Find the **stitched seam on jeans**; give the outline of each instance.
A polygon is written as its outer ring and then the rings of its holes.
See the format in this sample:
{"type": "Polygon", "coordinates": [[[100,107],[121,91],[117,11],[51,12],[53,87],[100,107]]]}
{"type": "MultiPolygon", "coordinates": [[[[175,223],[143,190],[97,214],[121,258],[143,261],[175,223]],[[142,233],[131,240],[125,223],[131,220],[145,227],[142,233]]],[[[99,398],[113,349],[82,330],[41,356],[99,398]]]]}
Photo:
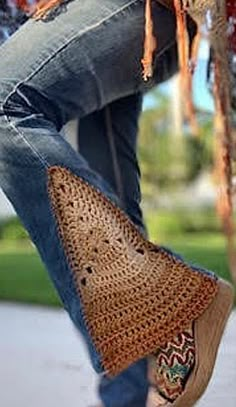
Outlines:
{"type": "Polygon", "coordinates": [[[33,146],[26,138],[22,132],[17,129],[13,123],[9,118],[4,109],[4,107],[2,104],[3,116],[3,117],[11,127],[17,134],[21,136],[21,137],[25,143],[30,149],[38,158],[45,168],[49,167],[50,166],[49,164],[43,157],[33,146]]]}
{"type": "Polygon", "coordinates": [[[29,80],[33,78],[45,65],[57,56],[59,52],[66,48],[71,42],[80,38],[85,34],[92,30],[92,29],[97,28],[104,23],[128,8],[134,4],[143,0],[132,0],[130,2],[114,12],[113,12],[98,22],[85,29],[78,34],[75,35],[71,38],[64,44],[60,47],[51,55],[43,62],[42,62],[40,66],[30,74],[23,80],[17,83],[12,90],[6,97],[2,104],[2,108],[5,118],[14,131],[22,137],[25,142],[29,147],[36,155],[40,161],[45,167],[49,167],[50,165],[26,138],[24,134],[20,131],[16,127],[12,122],[5,110],[5,107],[8,101],[16,91],[21,84],[25,83],[29,80]]]}
{"type": "Polygon", "coordinates": [[[9,94],[8,94],[3,102],[3,106],[7,103],[8,99],[12,96],[20,85],[26,82],[34,77],[48,62],[56,57],[58,53],[62,51],[63,49],[67,48],[68,45],[75,40],[80,38],[85,34],[94,29],[97,28],[104,23],[136,3],[137,3],[143,0],[131,0],[130,2],[114,12],[113,12],[95,24],[92,25],[75,35],[71,38],[64,44],[61,46],[51,55],[44,61],[39,66],[38,68],[31,73],[23,80],[17,83],[9,94]]]}

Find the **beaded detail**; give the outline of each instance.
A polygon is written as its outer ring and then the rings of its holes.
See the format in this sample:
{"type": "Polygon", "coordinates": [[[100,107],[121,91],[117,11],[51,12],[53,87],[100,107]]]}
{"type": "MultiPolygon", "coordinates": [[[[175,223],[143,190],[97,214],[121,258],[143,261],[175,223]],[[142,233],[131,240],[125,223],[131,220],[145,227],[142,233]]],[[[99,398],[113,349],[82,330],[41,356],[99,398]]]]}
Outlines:
{"type": "Polygon", "coordinates": [[[55,166],[48,169],[48,191],[54,213],[57,221],[58,229],[82,304],[86,325],[96,348],[100,355],[104,369],[111,376],[118,374],[136,361],[154,352],[189,327],[190,323],[201,315],[211,303],[217,292],[217,284],[215,279],[192,269],[189,265],[178,259],[162,248],[146,240],[127,216],[100,192],[67,169],[55,166]]]}

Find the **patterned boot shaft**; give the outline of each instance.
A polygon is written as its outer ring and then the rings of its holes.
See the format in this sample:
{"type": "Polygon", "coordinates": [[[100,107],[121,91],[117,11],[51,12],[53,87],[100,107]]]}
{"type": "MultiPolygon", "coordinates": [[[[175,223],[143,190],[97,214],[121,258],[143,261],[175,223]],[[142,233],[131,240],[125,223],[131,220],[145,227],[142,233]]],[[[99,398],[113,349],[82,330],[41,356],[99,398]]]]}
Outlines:
{"type": "Polygon", "coordinates": [[[215,278],[188,265],[167,250],[146,240],[126,215],[102,194],[79,177],[62,167],[51,167],[48,171],[48,190],[52,206],[57,222],[59,232],[82,304],[87,327],[98,352],[100,353],[105,371],[112,376],[118,374],[134,362],[154,352],[189,327],[193,321],[203,314],[217,293],[217,286],[215,278]]]}
{"type": "MultiPolygon", "coordinates": [[[[158,349],[150,358],[150,373],[151,381],[156,391],[163,399],[163,401],[174,402],[183,392],[188,379],[195,365],[195,351],[194,328],[194,323],[192,326],[182,332],[164,346],[158,349]]],[[[157,402],[156,407],[159,405],[157,402]]]]}

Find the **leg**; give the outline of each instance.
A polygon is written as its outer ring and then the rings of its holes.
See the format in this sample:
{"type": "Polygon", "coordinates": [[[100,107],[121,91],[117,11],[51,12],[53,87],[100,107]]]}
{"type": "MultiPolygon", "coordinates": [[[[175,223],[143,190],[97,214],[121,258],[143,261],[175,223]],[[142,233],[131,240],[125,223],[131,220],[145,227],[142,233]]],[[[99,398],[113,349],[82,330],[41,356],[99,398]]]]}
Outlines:
{"type": "MultiPolygon", "coordinates": [[[[143,0],[133,0],[128,3],[124,0],[108,1],[83,0],[71,2],[66,13],[53,21],[27,24],[14,36],[0,48],[0,182],[31,234],[73,320],[83,333],[88,344],[94,367],[99,371],[104,369],[112,375],[118,374],[133,363],[172,339],[195,319],[198,343],[204,336],[204,327],[208,327],[205,342],[211,347],[201,346],[200,369],[195,370],[197,382],[204,376],[204,359],[209,360],[205,386],[211,374],[219,342],[232,300],[231,289],[223,282],[218,283],[211,276],[183,263],[175,256],[166,250],[146,241],[124,214],[104,196],[111,193],[104,180],[91,170],[82,156],[75,153],[62,138],[57,131],[73,115],[83,116],[101,108],[115,100],[146,89],[156,82],[143,86],[140,75],[136,75],[141,55],[140,35],[143,24],[143,0]],[[81,311],[81,299],[83,303],[83,311],[90,328],[90,338],[81,311]],[[57,236],[54,213],[60,228],[61,240],[57,236]],[[30,50],[25,43],[25,38],[32,38],[30,50]],[[49,203],[48,191],[54,208],[53,212],[49,203]],[[94,185],[104,193],[98,193],[90,184],[94,185]],[[86,214],[86,220],[78,214],[86,214]],[[88,265],[88,259],[95,267],[88,265]]],[[[167,68],[171,55],[176,57],[175,35],[166,38],[168,22],[174,27],[173,16],[166,11],[158,13],[157,27],[160,31],[157,55],[157,67],[161,68],[161,55],[165,55],[164,64],[167,68]]],[[[190,390],[186,391],[175,406],[192,406],[199,396],[190,383],[190,390]]],[[[171,72],[159,69],[156,77],[161,80],[171,72]]]]}
{"type": "MultiPolygon", "coordinates": [[[[109,125],[112,125],[112,135],[116,149],[117,157],[118,171],[121,170],[121,175],[123,202],[123,206],[126,212],[136,225],[143,231],[145,230],[140,205],[141,197],[139,181],[140,173],[136,153],[137,136],[139,115],[141,110],[142,98],[141,94],[135,94],[109,104],[106,108],[82,118],[79,125],[78,142],[79,151],[85,157],[91,168],[100,174],[110,185],[118,195],[119,186],[117,186],[116,177],[114,173],[114,166],[108,132],[111,130],[109,125]],[[109,109],[109,123],[107,123],[106,109],[109,109]]],[[[102,376],[99,387],[99,394],[104,406],[109,407],[145,407],[146,403],[148,388],[147,371],[147,362],[144,358],[113,379],[102,376]]]]}
{"type": "Polygon", "coordinates": [[[140,206],[141,199],[140,184],[140,171],[136,152],[138,125],[138,121],[142,106],[142,94],[135,94],[119,100],[112,103],[100,111],[95,112],[81,119],[79,124],[78,143],[79,151],[86,159],[90,166],[106,180],[119,197],[120,201],[123,202],[123,208],[135,224],[142,229],[145,229],[143,222],[142,212],[140,206]],[[114,160],[111,143],[114,142],[116,164],[114,160]],[[116,177],[116,170],[121,174],[116,177]],[[112,142],[109,137],[112,137],[112,142]]]}
{"type": "MultiPolygon", "coordinates": [[[[61,245],[49,201],[47,187],[47,169],[54,165],[61,165],[68,168],[101,190],[108,196],[115,198],[111,190],[102,178],[96,173],[92,171],[81,155],[77,154],[59,134],[60,127],[74,116],[83,116],[101,108],[112,101],[148,87],[142,82],[139,62],[142,54],[143,0],[118,0],[114,1],[104,0],[99,3],[95,0],[75,0],[68,4],[66,13],[60,15],[55,19],[48,22],[29,21],[0,48],[0,184],[28,230],[45,264],[66,308],[74,322],[84,335],[87,342],[94,367],[98,371],[102,370],[99,355],[96,351],[89,336],[82,316],[80,299],[77,293],[71,271],[61,245]]],[[[157,25],[160,29],[157,57],[165,54],[176,55],[174,18],[170,12],[158,6],[160,10],[157,25]],[[162,23],[171,27],[167,37],[161,28],[162,23]]],[[[161,70],[159,61],[156,81],[162,80],[171,73],[167,70],[161,70]]],[[[166,58],[162,66],[167,67],[166,58]]]]}

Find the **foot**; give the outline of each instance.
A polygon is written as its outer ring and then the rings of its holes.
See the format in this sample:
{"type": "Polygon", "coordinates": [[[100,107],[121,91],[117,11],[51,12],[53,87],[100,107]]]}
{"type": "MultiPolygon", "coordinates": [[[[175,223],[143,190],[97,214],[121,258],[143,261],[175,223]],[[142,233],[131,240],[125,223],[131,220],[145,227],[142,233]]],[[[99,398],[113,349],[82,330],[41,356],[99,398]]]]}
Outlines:
{"type": "Polygon", "coordinates": [[[153,354],[151,362],[151,382],[155,385],[157,400],[149,407],[192,407],[204,392],[212,375],[219,345],[223,334],[224,328],[229,316],[233,302],[233,291],[231,286],[223,280],[218,280],[218,293],[212,303],[202,316],[194,322],[190,328],[179,335],[173,340],[153,354]]]}
{"type": "Polygon", "coordinates": [[[192,325],[190,328],[179,335],[163,347],[159,349],[154,353],[150,363],[150,381],[155,388],[152,388],[149,396],[150,400],[148,407],[159,407],[167,405],[168,402],[172,403],[183,393],[187,380],[195,365],[195,347],[193,327],[192,325]]]}
{"type": "Polygon", "coordinates": [[[59,232],[70,264],[76,288],[83,306],[84,317],[94,344],[100,356],[104,369],[112,378],[141,358],[151,355],[162,364],[158,368],[157,383],[163,395],[167,394],[167,402],[174,407],[192,407],[204,392],[212,374],[219,345],[233,302],[233,294],[231,286],[223,280],[218,280],[212,273],[188,264],[168,249],[154,244],[144,239],[137,229],[124,214],[100,192],[80,178],[64,168],[54,166],[49,169],[48,189],[59,232]],[[187,366],[175,375],[173,368],[165,370],[164,361],[165,343],[174,344],[179,333],[186,344],[186,330],[189,326],[192,331],[187,337],[194,337],[194,350],[191,354],[187,366]],[[170,384],[164,381],[169,377],[170,384]]]}

